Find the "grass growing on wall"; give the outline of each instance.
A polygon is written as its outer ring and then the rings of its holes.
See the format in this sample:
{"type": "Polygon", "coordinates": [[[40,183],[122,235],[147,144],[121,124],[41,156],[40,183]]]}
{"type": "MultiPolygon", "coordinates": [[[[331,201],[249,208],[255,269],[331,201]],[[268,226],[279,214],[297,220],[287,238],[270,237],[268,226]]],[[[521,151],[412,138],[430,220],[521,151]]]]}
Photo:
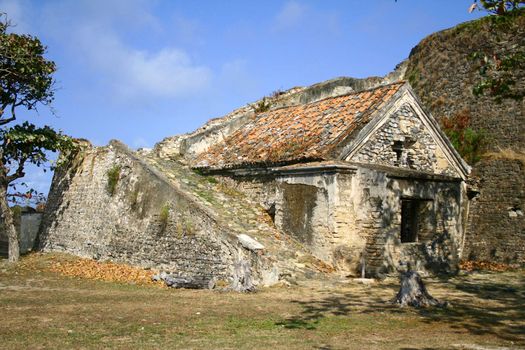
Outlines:
{"type": "Polygon", "coordinates": [[[525,149],[500,148],[496,151],[487,152],[483,155],[485,158],[492,159],[498,159],[505,160],[518,161],[525,165],[525,149]]]}
{"type": "Polygon", "coordinates": [[[113,167],[108,170],[106,174],[107,176],[107,190],[111,197],[112,196],[116,193],[116,191],[117,185],[120,178],[121,166],[119,165],[114,165],[113,167]]]}
{"type": "Polygon", "coordinates": [[[167,226],[169,218],[170,206],[170,204],[169,203],[165,203],[161,209],[160,212],[159,216],[159,220],[161,224],[161,231],[164,232],[164,231],[167,226]]]}

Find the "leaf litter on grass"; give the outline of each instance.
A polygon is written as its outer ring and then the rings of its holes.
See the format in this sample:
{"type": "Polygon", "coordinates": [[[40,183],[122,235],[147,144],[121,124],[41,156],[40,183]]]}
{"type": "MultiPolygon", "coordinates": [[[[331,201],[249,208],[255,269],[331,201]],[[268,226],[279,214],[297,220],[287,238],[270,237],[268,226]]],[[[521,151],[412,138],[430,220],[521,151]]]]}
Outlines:
{"type": "Polygon", "coordinates": [[[165,285],[163,281],[153,281],[152,278],[156,271],[130,266],[125,264],[121,264],[109,261],[103,262],[82,258],[78,258],[70,261],[57,261],[52,263],[50,267],[50,271],[59,273],[66,276],[113,282],[141,285],[154,285],[160,287],[165,285]]]}

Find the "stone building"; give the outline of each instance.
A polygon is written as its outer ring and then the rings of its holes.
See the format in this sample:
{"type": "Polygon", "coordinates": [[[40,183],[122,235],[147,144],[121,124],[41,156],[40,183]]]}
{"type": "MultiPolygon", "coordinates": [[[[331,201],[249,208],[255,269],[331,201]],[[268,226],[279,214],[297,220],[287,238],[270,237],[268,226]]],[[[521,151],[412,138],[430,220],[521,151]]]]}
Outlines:
{"type": "Polygon", "coordinates": [[[158,143],[153,150],[132,151],[116,140],[105,147],[87,146],[55,173],[40,232],[40,245],[44,250],[65,251],[81,256],[125,262],[135,265],[160,269],[190,280],[198,286],[228,285],[237,290],[279,281],[316,277],[318,272],[337,271],[345,275],[366,269],[368,276],[393,272],[407,263],[423,271],[453,271],[463,250],[465,222],[468,210],[466,180],[469,170],[431,117],[423,110],[407,82],[395,82],[396,76],[363,80],[348,78],[339,78],[305,88],[295,88],[263,101],[243,107],[219,119],[214,119],[193,133],[168,138],[158,143]]]}
{"type": "MultiPolygon", "coordinates": [[[[207,283],[223,279],[234,285],[243,279],[240,266],[250,267],[254,283],[272,283],[282,278],[291,279],[334,267],[346,274],[364,268],[372,275],[392,271],[409,262],[418,269],[453,270],[459,258],[517,263],[525,262],[525,198],[523,150],[525,146],[524,99],[504,99],[497,104],[490,96],[474,96],[471,88],[481,79],[478,61],[472,59],[471,52],[478,51],[504,56],[523,47],[525,12],[520,11],[502,26],[490,16],[430,35],[412,50],[408,59],[387,76],[362,79],[343,77],[306,87],[297,87],[237,109],[224,117],[213,119],[192,133],[168,137],[157,144],[151,152],[133,152],[116,141],[105,147],[87,147],[67,168],[56,171],[41,231],[41,245],[44,249],[68,251],[83,256],[122,261],[141,266],[153,266],[207,283]],[[428,111],[439,119],[469,116],[471,129],[489,134],[488,154],[475,164],[470,179],[477,187],[478,194],[469,202],[475,191],[467,192],[466,178],[470,170],[449,143],[428,111]],[[424,103],[425,109],[407,84],[397,82],[406,78],[424,103]],[[109,174],[118,174],[112,190],[108,192],[109,174]]],[[[523,68],[511,72],[517,88],[523,87],[523,68]]]]}
{"type": "Polygon", "coordinates": [[[272,217],[277,228],[291,235],[307,246],[315,256],[343,270],[356,271],[363,262],[368,273],[374,275],[390,272],[407,263],[420,269],[439,271],[454,269],[462,250],[468,209],[468,202],[465,183],[469,168],[453,148],[432,117],[425,112],[407,83],[399,82],[370,89],[327,98],[307,104],[278,108],[258,116],[197,156],[194,164],[201,172],[222,177],[231,185],[257,199],[272,217]]]}

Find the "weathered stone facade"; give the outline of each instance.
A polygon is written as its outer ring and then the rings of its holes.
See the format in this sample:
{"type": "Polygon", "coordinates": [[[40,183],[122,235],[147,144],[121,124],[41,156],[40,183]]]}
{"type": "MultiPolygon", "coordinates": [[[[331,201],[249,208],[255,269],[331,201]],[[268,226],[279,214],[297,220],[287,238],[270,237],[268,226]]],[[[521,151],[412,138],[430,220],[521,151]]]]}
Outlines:
{"type": "MultiPolygon", "coordinates": [[[[478,181],[478,196],[473,200],[465,244],[466,256],[473,259],[525,264],[525,217],[520,215],[511,218],[508,213],[514,208],[524,211],[525,205],[525,188],[523,180],[525,176],[525,100],[506,98],[499,102],[489,93],[478,96],[473,95],[473,87],[483,79],[480,73],[480,61],[484,56],[504,58],[513,52],[522,52],[525,45],[525,11],[519,10],[512,16],[489,16],[435,33],[422,40],[412,51],[408,59],[405,79],[409,80],[414,90],[421,99],[423,104],[437,120],[463,115],[470,119],[470,128],[486,135],[485,149],[487,153],[496,153],[496,157],[482,154],[481,161],[473,165],[472,178],[478,181]],[[522,159],[509,156],[510,151],[520,154],[522,159]],[[473,54],[478,54],[479,59],[473,59],[473,54]]],[[[514,82],[512,89],[525,90],[525,70],[518,65],[506,72],[514,82]]]]}
{"type": "MultiPolygon", "coordinates": [[[[380,276],[403,268],[408,264],[418,269],[433,272],[454,271],[462,254],[468,205],[465,182],[469,169],[452,147],[431,116],[424,112],[409,86],[404,81],[340,95],[337,83],[327,85],[336,97],[325,97],[323,90],[306,90],[313,101],[305,105],[282,106],[260,114],[246,108],[226,118],[225,122],[214,121],[198,132],[178,138],[164,139],[153,151],[132,152],[116,141],[108,147],[89,149],[72,161],[68,169],[56,172],[41,235],[43,249],[68,251],[83,256],[127,262],[135,265],[160,269],[197,282],[203,287],[223,280],[235,289],[250,288],[246,284],[272,284],[283,278],[313,277],[316,271],[334,269],[346,275],[363,270],[370,276],[380,276]]],[[[290,94],[288,101],[301,101],[300,95],[290,94]]]]}
{"type": "Polygon", "coordinates": [[[273,252],[270,245],[261,250],[246,243],[246,233],[256,235],[258,230],[240,232],[232,226],[233,222],[227,223],[189,191],[185,191],[175,184],[165,175],[117,142],[113,142],[109,147],[89,149],[73,160],[69,168],[56,172],[40,236],[41,246],[44,250],[63,251],[86,257],[126,262],[134,265],[167,271],[176,276],[188,278],[205,288],[219,281],[242,290],[244,277],[239,275],[239,266],[248,267],[252,284],[271,284],[276,282],[282,272],[271,256],[273,252]],[[111,173],[118,173],[113,180],[109,179],[111,173]]]}
{"type": "Polygon", "coordinates": [[[525,181],[524,170],[525,166],[520,160],[508,160],[500,159],[478,164],[475,168],[474,176],[481,178],[481,193],[473,198],[469,215],[469,225],[464,257],[472,260],[499,261],[506,263],[525,263],[525,224],[524,215],[525,181]]]}
{"type": "MultiPolygon", "coordinates": [[[[462,253],[468,206],[465,180],[468,167],[458,157],[431,117],[426,115],[408,89],[401,89],[370,118],[367,124],[360,126],[331,153],[335,160],[304,162],[288,165],[231,166],[226,158],[221,161],[224,167],[202,168],[212,174],[223,176],[224,181],[254,198],[273,216],[276,227],[306,245],[314,255],[347,273],[355,273],[363,268],[371,275],[377,276],[397,270],[408,264],[422,270],[435,272],[454,271],[462,253]],[[403,236],[403,231],[410,232],[410,225],[414,226],[410,240],[403,236]]],[[[236,135],[250,135],[250,131],[241,129],[236,135]]],[[[267,118],[284,118],[281,110],[279,116],[270,114],[267,118]]],[[[294,109],[294,121],[303,117],[294,109]]],[[[321,110],[330,108],[329,103],[325,103],[321,110]]],[[[259,140],[255,139],[250,144],[259,145],[259,140]]],[[[286,133],[281,130],[281,136],[287,137],[286,133]]],[[[232,159],[233,165],[240,156],[232,159]]],[[[305,107],[305,111],[316,110],[305,107]]],[[[231,144],[236,141],[225,139],[231,144]]]]}
{"type": "Polygon", "coordinates": [[[379,164],[393,166],[399,166],[426,172],[435,173],[445,175],[455,175],[455,170],[447,160],[441,149],[437,146],[422,120],[417,117],[415,111],[407,104],[400,107],[400,109],[386,121],[384,125],[370,138],[360,151],[348,160],[362,163],[379,164]]]}
{"type": "Polygon", "coordinates": [[[364,260],[366,270],[369,275],[376,276],[395,271],[407,263],[421,271],[440,272],[454,272],[462,252],[468,207],[465,183],[458,178],[420,173],[416,171],[353,163],[321,164],[313,166],[275,169],[273,181],[258,182],[257,176],[233,176],[234,182],[238,184],[237,188],[258,199],[269,211],[273,211],[276,227],[289,234],[307,246],[315,256],[350,274],[357,274],[364,260]],[[401,243],[402,200],[418,201],[426,206],[419,209],[419,226],[416,241],[401,243]]]}

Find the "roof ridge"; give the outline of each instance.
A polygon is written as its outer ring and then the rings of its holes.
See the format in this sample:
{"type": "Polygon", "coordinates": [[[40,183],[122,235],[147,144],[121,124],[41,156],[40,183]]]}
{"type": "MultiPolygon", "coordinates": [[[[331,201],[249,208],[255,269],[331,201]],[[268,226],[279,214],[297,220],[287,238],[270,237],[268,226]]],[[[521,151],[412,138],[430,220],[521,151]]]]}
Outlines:
{"type": "Polygon", "coordinates": [[[198,168],[226,168],[246,163],[259,164],[264,163],[268,165],[301,159],[324,159],[341,142],[354,132],[359,130],[369,122],[370,117],[384,104],[402,91],[406,81],[399,81],[394,83],[386,84],[359,91],[323,99],[310,103],[274,109],[266,113],[262,113],[250,122],[197,156],[194,165],[198,168]]]}
{"type": "Polygon", "coordinates": [[[399,81],[388,83],[365,89],[356,91],[352,91],[338,95],[334,96],[328,96],[321,99],[306,103],[298,103],[293,105],[285,106],[274,108],[262,113],[259,113],[258,116],[263,116],[279,110],[293,108],[300,106],[308,106],[312,105],[331,99],[339,98],[344,97],[351,95],[355,95],[368,92],[387,87],[395,85],[399,85],[401,86],[406,84],[409,82],[406,80],[399,80],[399,81]]]}

